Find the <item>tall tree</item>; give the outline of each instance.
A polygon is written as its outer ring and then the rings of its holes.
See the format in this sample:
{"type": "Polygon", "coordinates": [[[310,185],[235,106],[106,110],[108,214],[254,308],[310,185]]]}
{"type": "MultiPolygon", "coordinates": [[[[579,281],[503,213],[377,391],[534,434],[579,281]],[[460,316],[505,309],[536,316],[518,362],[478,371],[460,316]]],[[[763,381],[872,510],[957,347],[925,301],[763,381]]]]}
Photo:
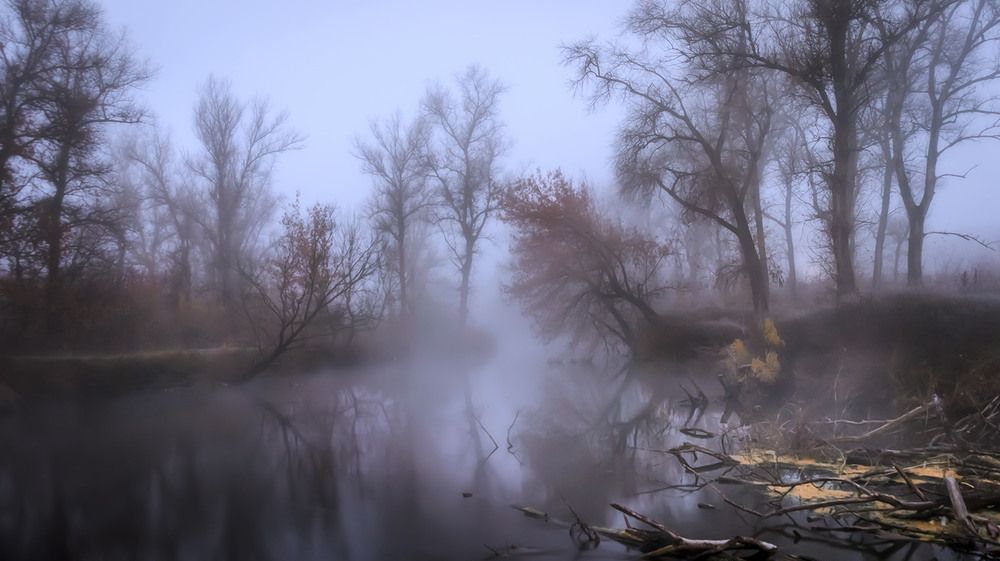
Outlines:
{"type": "Polygon", "coordinates": [[[404,316],[412,310],[408,294],[408,281],[411,276],[409,258],[411,238],[415,222],[424,218],[432,202],[432,195],[428,188],[428,151],[430,130],[427,120],[418,117],[408,127],[402,124],[401,117],[398,112],[381,124],[374,120],[369,124],[374,143],[355,140],[355,155],[361,162],[363,172],[371,176],[375,191],[370,202],[369,211],[379,232],[390,239],[395,261],[392,265],[398,280],[398,312],[404,316]]]}
{"type": "Polygon", "coordinates": [[[497,161],[509,147],[499,113],[499,100],[506,87],[497,79],[493,79],[486,70],[476,65],[471,65],[456,78],[457,96],[439,84],[429,87],[422,104],[423,112],[433,126],[433,134],[430,169],[437,186],[436,193],[444,213],[438,218],[453,260],[461,275],[459,290],[459,316],[461,324],[465,325],[468,315],[468,301],[473,262],[484,229],[496,210],[501,188],[498,179],[497,161]]]}
{"type": "Polygon", "coordinates": [[[165,274],[172,306],[176,309],[183,303],[191,302],[195,271],[195,247],[199,239],[199,223],[206,223],[205,213],[194,188],[190,171],[179,164],[169,137],[158,130],[153,130],[147,138],[133,139],[125,149],[125,156],[138,167],[138,180],[142,185],[141,193],[143,201],[142,212],[135,218],[140,223],[136,225],[138,238],[135,249],[147,273],[162,278],[165,274]]]}
{"type": "Polygon", "coordinates": [[[810,174],[810,162],[811,154],[805,138],[805,128],[792,115],[782,115],[787,122],[787,126],[782,127],[782,135],[776,144],[775,150],[777,173],[781,186],[781,197],[780,212],[771,211],[766,214],[782,231],[784,236],[787,271],[787,287],[793,301],[798,299],[798,274],[795,253],[795,228],[797,222],[793,203],[796,197],[797,186],[803,176],[810,174]]]}
{"type": "Polygon", "coordinates": [[[56,304],[64,283],[63,266],[69,251],[85,258],[105,232],[122,238],[115,210],[107,206],[108,198],[103,198],[104,179],[112,167],[102,153],[106,132],[112,124],[135,123],[143,118],[144,110],[134,97],[139,87],[152,75],[150,69],[136,58],[127,38],[108,29],[99,6],[86,0],[12,0],[7,4],[9,12],[2,26],[4,75],[0,159],[0,198],[8,210],[15,202],[22,185],[31,185],[33,196],[30,227],[41,249],[45,273],[46,325],[50,334],[58,330],[60,306],[56,304]],[[29,183],[19,183],[12,166],[19,160],[31,168],[23,178],[29,183]]]}
{"type": "Polygon", "coordinates": [[[591,103],[604,103],[619,95],[627,104],[628,116],[618,132],[616,168],[623,190],[648,195],[659,189],[688,211],[711,219],[731,233],[739,243],[743,270],[749,279],[755,312],[762,318],[769,311],[769,289],[760,212],[755,215],[772,117],[769,86],[764,73],[739,66],[733,59],[755,49],[751,35],[740,35],[733,39],[738,45],[711,46],[721,29],[748,29],[744,0],[720,0],[708,3],[683,2],[675,6],[653,0],[639,1],[625,21],[625,29],[635,44],[619,43],[602,47],[589,40],[564,48],[565,61],[575,66],[577,86],[591,87],[591,103]],[[716,56],[722,48],[733,49],[735,54],[716,56]]]}
{"type": "MultiPolygon", "coordinates": [[[[877,0],[809,0],[797,3],[759,3],[760,11],[749,18],[750,32],[757,40],[759,49],[741,52],[731,47],[723,51],[740,55],[746,65],[773,69],[788,77],[799,89],[808,107],[813,107],[823,118],[828,128],[830,169],[827,178],[823,215],[830,241],[837,294],[842,297],[857,292],[853,249],[859,181],[859,157],[862,147],[859,135],[859,119],[864,109],[869,106],[876,88],[874,81],[886,50],[913,28],[936,12],[940,4],[920,0],[907,4],[877,0]],[[880,16],[892,13],[890,20],[880,16]]],[[[741,36],[746,30],[719,30],[731,36],[741,36]]],[[[731,45],[738,44],[734,39],[727,42],[731,45]]]]}
{"type": "Polygon", "coordinates": [[[997,57],[997,44],[1000,39],[1000,5],[994,0],[964,0],[949,2],[941,0],[943,8],[937,16],[923,21],[887,52],[884,67],[888,85],[885,104],[885,129],[888,135],[887,150],[909,224],[907,259],[907,285],[918,286],[923,282],[923,247],[926,218],[943,174],[939,169],[940,159],[951,150],[970,141],[987,138],[1000,138],[1000,94],[990,93],[992,85],[1000,76],[1000,62],[997,57]]]}
{"type": "Polygon", "coordinates": [[[271,188],[271,175],[277,156],[300,146],[303,138],[288,126],[289,114],[283,111],[275,113],[266,99],[258,97],[246,102],[237,98],[229,82],[211,76],[202,88],[195,111],[195,133],[201,144],[201,152],[190,160],[189,167],[202,181],[211,203],[211,215],[203,224],[211,241],[213,257],[214,283],[219,303],[228,307],[235,303],[237,276],[237,268],[252,260],[262,229],[272,215],[276,200],[271,188]]]}

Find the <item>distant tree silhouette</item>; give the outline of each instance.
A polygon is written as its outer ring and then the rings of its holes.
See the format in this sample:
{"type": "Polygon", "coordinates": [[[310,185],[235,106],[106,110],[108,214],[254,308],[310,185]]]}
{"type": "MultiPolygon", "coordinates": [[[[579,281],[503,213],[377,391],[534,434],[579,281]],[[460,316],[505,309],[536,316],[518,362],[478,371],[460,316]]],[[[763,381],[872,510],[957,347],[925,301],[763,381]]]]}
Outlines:
{"type": "Polygon", "coordinates": [[[404,316],[412,311],[409,299],[410,255],[414,225],[417,221],[424,220],[433,201],[428,185],[429,162],[428,153],[430,128],[426,119],[418,118],[408,126],[403,125],[398,112],[382,123],[373,120],[369,125],[374,142],[365,142],[359,138],[355,142],[355,155],[361,162],[362,171],[372,178],[374,192],[369,203],[369,211],[377,231],[389,239],[394,261],[385,264],[394,269],[398,280],[398,312],[404,316]]]}
{"type": "Polygon", "coordinates": [[[504,125],[499,116],[499,100],[506,88],[479,66],[472,65],[456,78],[457,96],[439,84],[429,87],[422,104],[422,110],[433,127],[430,160],[430,169],[439,206],[443,211],[436,216],[453,260],[461,275],[459,291],[459,318],[463,325],[467,322],[471,274],[478,244],[485,228],[495,212],[501,188],[496,161],[508,150],[509,144],[504,134],[504,125]]]}
{"type": "Polygon", "coordinates": [[[236,269],[254,259],[261,231],[271,217],[277,201],[271,189],[271,174],[277,155],[301,146],[303,138],[288,126],[289,115],[285,112],[274,112],[266,99],[258,97],[248,102],[238,100],[229,82],[210,77],[201,90],[195,112],[195,132],[202,148],[189,162],[190,169],[202,180],[211,208],[203,224],[210,241],[213,256],[214,284],[219,303],[228,308],[235,303],[237,284],[236,269]]]}

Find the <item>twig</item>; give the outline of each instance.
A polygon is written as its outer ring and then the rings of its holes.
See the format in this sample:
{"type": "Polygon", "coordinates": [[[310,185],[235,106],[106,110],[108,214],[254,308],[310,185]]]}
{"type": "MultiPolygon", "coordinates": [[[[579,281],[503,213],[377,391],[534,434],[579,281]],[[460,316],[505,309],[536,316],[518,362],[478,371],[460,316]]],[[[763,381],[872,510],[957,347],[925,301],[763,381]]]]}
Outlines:
{"type": "Polygon", "coordinates": [[[985,242],[973,235],[957,233],[958,232],[935,231],[930,232],[926,232],[924,236],[934,235],[955,236],[967,241],[972,241],[992,251],[996,251],[993,245],[999,242],[985,242]]]}
{"type": "Polygon", "coordinates": [[[483,462],[489,459],[499,448],[497,443],[490,433],[485,427],[478,416],[474,416],[474,418],[478,424],[481,429],[487,434],[491,441],[494,445],[494,449],[484,458],[483,462]]]}
{"type": "Polygon", "coordinates": [[[599,534],[591,530],[590,526],[581,520],[579,516],[566,500],[563,498],[564,503],[574,518],[575,522],[570,528],[570,534],[573,538],[574,528],[579,528],[579,532],[586,537],[586,543],[591,543],[597,546],[600,544],[600,538],[599,534]]]}
{"type": "Polygon", "coordinates": [[[660,523],[648,517],[629,508],[616,503],[612,503],[611,507],[635,519],[640,521],[661,532],[671,539],[678,541],[684,539],[660,523]]]}
{"type": "Polygon", "coordinates": [[[699,428],[695,427],[685,427],[678,430],[683,434],[690,437],[695,438],[708,439],[713,438],[717,435],[704,429],[699,428]]]}
{"type": "Polygon", "coordinates": [[[511,440],[511,432],[522,410],[518,409],[513,419],[508,428],[506,433],[507,451],[516,457],[514,453],[514,446],[511,440]]]}

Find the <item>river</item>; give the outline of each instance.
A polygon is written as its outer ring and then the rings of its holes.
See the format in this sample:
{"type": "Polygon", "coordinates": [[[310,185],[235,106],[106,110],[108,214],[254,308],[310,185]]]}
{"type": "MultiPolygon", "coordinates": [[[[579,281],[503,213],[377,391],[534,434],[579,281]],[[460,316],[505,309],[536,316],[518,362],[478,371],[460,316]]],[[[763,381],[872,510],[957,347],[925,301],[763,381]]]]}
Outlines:
{"type": "MultiPolygon", "coordinates": [[[[623,516],[609,507],[614,501],[655,518],[688,538],[728,538],[740,533],[777,543],[780,559],[792,554],[819,559],[891,559],[962,558],[948,550],[904,540],[832,539],[830,533],[808,531],[797,517],[763,522],[725,505],[717,493],[701,487],[666,450],[684,442],[719,447],[719,434],[730,434],[729,446],[740,446],[739,415],[726,415],[712,367],[664,366],[624,375],[617,365],[549,362],[543,354],[502,347],[489,364],[467,364],[417,357],[354,371],[331,370],[288,377],[266,377],[242,387],[193,388],[116,398],[32,400],[0,418],[0,559],[487,559],[503,556],[549,559],[633,559],[637,553],[606,539],[596,546],[559,525],[525,516],[508,505],[527,505],[568,521],[623,528],[623,516]],[[692,409],[680,384],[691,390],[696,381],[713,399],[705,410],[692,409]]],[[[768,500],[749,489],[726,490],[730,499],[756,505],[768,500]]]]}

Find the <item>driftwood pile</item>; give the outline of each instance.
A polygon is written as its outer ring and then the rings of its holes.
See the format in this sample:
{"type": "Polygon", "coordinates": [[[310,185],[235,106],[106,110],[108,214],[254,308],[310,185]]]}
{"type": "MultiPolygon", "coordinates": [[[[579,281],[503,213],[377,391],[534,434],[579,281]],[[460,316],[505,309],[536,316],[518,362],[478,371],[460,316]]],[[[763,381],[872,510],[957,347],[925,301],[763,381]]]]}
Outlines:
{"type": "MultiPolygon", "coordinates": [[[[937,398],[893,419],[878,421],[805,420],[802,416],[740,427],[719,436],[717,448],[687,442],[671,449],[646,451],[672,455],[693,480],[676,484],[677,490],[709,489],[731,507],[774,526],[789,528],[796,541],[805,531],[851,542],[859,534],[894,543],[932,542],[990,557],[1000,554],[1000,457],[996,441],[1000,436],[1000,397],[973,413],[949,422],[937,398]],[[747,493],[733,493],[734,486],[759,490],[758,501],[747,505],[730,496],[747,497],[747,493]]],[[[614,508],[650,529],[590,527],[578,518],[572,523],[558,521],[530,507],[513,507],[527,515],[567,526],[576,539],[596,545],[604,537],[641,551],[644,557],[700,558],[770,557],[778,546],[753,537],[736,536],[725,541],[684,538],[663,524],[615,503],[614,508]]],[[[705,442],[708,435],[681,433],[705,442]]]]}
{"type": "Polygon", "coordinates": [[[721,450],[739,448],[732,452],[722,452],[689,443],[667,450],[701,486],[714,490],[727,504],[761,519],[787,518],[789,522],[811,531],[845,536],[863,532],[880,537],[934,542],[987,555],[1000,554],[1000,455],[995,444],[1000,435],[1000,398],[994,399],[982,408],[954,422],[949,421],[938,398],[891,419],[879,421],[806,420],[800,415],[783,422],[757,423],[739,433],[739,446],[723,435],[721,450]],[[730,499],[725,492],[730,485],[756,486],[772,498],[764,508],[744,505],[730,499]]]}

